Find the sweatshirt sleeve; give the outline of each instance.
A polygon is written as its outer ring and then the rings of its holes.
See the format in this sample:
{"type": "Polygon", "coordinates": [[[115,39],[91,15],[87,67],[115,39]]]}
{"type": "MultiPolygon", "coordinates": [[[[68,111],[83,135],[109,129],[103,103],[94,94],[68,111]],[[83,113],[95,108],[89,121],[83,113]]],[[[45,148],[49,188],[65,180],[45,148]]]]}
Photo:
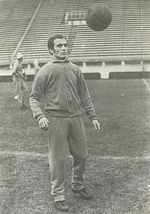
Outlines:
{"type": "Polygon", "coordinates": [[[78,91],[81,102],[81,104],[87,115],[90,120],[92,120],[97,119],[97,115],[92,101],[87,85],[84,77],[81,71],[79,72],[78,87],[78,91]]]}
{"type": "Polygon", "coordinates": [[[32,114],[33,112],[33,117],[38,121],[42,118],[46,116],[44,114],[41,107],[42,105],[41,101],[43,94],[44,96],[45,90],[46,80],[46,76],[43,71],[43,75],[42,73],[41,75],[42,72],[39,72],[33,82],[32,87],[31,93],[29,99],[29,103],[31,108],[32,114]]]}

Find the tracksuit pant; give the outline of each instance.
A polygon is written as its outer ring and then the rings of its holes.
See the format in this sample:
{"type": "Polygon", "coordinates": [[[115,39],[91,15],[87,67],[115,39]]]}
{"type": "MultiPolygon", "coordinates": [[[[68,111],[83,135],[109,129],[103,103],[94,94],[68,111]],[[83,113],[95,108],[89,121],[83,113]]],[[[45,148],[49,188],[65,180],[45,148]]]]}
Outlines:
{"type": "Polygon", "coordinates": [[[69,148],[70,154],[71,154],[73,158],[72,173],[72,178],[71,185],[72,189],[77,190],[81,190],[84,186],[85,165],[87,154],[87,139],[84,126],[83,121],[81,116],[76,116],[71,118],[55,117],[48,117],[50,123],[49,125],[48,136],[49,156],[49,160],[51,179],[51,193],[54,197],[54,201],[60,201],[65,199],[64,194],[64,179],[66,152],[66,148],[68,142],[69,148]]]}

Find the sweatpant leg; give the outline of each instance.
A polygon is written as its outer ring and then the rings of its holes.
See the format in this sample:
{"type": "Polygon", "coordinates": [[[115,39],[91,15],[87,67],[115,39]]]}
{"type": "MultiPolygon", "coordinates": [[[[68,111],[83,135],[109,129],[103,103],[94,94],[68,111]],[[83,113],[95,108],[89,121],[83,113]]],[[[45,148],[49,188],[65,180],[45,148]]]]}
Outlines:
{"type": "Polygon", "coordinates": [[[21,85],[20,79],[19,79],[14,76],[13,77],[13,87],[15,96],[19,96],[20,95],[21,85]]]}
{"type": "Polygon", "coordinates": [[[22,81],[23,80],[19,79],[17,81],[17,89],[18,99],[17,100],[20,105],[22,105],[22,102],[23,96],[21,88],[22,86],[22,81]]]}
{"type": "Polygon", "coordinates": [[[65,118],[53,117],[49,117],[51,118],[48,118],[50,123],[49,126],[48,140],[49,152],[49,160],[51,179],[51,193],[54,197],[54,201],[57,201],[64,200],[64,177],[65,165],[66,147],[68,130],[67,121],[65,118]]]}
{"type": "Polygon", "coordinates": [[[23,79],[22,82],[21,89],[22,93],[24,93],[28,91],[28,88],[26,83],[23,79]]]}
{"type": "Polygon", "coordinates": [[[21,86],[20,97],[20,101],[21,105],[25,104],[25,98],[27,97],[27,93],[28,89],[26,84],[22,78],[21,80],[21,86]]]}
{"type": "Polygon", "coordinates": [[[69,131],[69,136],[68,140],[69,142],[69,146],[70,152],[73,157],[72,176],[72,183],[71,185],[72,189],[76,190],[80,190],[84,188],[85,167],[86,162],[86,158],[88,154],[87,149],[87,138],[84,126],[83,121],[81,116],[76,116],[78,117],[73,117],[71,120],[71,125],[69,131]]]}
{"type": "Polygon", "coordinates": [[[20,105],[24,104],[23,103],[23,99],[22,86],[22,80],[20,78],[16,78],[14,75],[13,79],[14,93],[16,97],[17,95],[17,100],[20,105]]]}

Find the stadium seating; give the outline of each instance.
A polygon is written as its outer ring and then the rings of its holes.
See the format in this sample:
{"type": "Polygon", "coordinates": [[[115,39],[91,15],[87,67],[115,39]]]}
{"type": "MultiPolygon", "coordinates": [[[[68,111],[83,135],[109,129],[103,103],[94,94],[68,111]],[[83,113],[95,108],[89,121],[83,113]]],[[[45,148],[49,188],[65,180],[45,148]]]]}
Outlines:
{"type": "Polygon", "coordinates": [[[106,61],[127,59],[130,60],[133,58],[142,59],[149,59],[150,53],[150,41],[149,37],[150,31],[150,18],[149,14],[150,2],[146,0],[128,0],[130,1],[122,0],[101,0],[101,3],[105,3],[111,10],[113,18],[111,25],[105,30],[101,32],[94,32],[85,25],[73,26],[64,24],[64,19],[66,11],[85,10],[97,0],[84,0],[80,1],[68,0],[11,0],[5,0],[4,2],[0,2],[0,19],[1,17],[0,26],[0,65],[7,62],[9,63],[12,55],[18,46],[17,51],[23,52],[25,56],[25,61],[33,61],[35,58],[45,62],[49,59],[49,54],[47,50],[47,41],[50,36],[56,33],[60,33],[64,35],[68,38],[71,58],[76,61],[88,61],[97,60],[106,61]],[[36,15],[31,24],[30,22],[39,4],[41,3],[36,15]],[[25,36],[19,47],[18,45],[23,35],[25,36]],[[26,32],[27,26],[29,29],[26,32]]]}
{"type": "Polygon", "coordinates": [[[25,0],[27,1],[21,0],[6,0],[4,1],[0,1],[0,15],[1,19],[0,24],[0,64],[4,64],[9,62],[11,57],[17,46],[27,27],[40,0],[25,0]]]}
{"type": "Polygon", "coordinates": [[[86,57],[90,58],[91,57],[104,58],[104,56],[108,56],[109,60],[113,57],[119,58],[121,56],[126,56],[130,57],[138,55],[143,56],[150,53],[150,43],[148,37],[150,30],[148,11],[148,8],[145,12],[145,7],[149,8],[150,4],[148,1],[140,1],[138,2],[134,0],[128,1],[114,0],[116,1],[107,1],[106,3],[112,11],[113,16],[113,20],[111,25],[105,31],[101,32],[95,32],[91,30],[86,26],[79,26],[77,37],[76,37],[72,51],[72,57],[86,57]]]}

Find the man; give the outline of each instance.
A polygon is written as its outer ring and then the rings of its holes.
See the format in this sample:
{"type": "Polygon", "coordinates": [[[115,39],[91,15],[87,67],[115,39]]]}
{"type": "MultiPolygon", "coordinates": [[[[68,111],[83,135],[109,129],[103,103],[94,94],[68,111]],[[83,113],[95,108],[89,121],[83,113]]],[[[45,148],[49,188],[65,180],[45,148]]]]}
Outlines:
{"type": "Polygon", "coordinates": [[[42,67],[36,76],[32,86],[32,90],[29,101],[33,115],[37,121],[41,129],[48,130],[49,161],[51,176],[51,194],[53,195],[56,208],[62,211],[68,211],[69,208],[65,201],[64,192],[64,172],[66,149],[67,141],[69,145],[69,151],[73,158],[72,175],[72,180],[71,187],[73,192],[80,195],[82,198],[89,199],[91,198],[86,189],[84,184],[85,164],[87,153],[87,140],[82,118],[81,106],[84,108],[95,129],[96,132],[100,130],[100,125],[97,119],[97,116],[83,75],[78,66],[70,62],[67,57],[67,43],[66,38],[61,35],[56,35],[48,40],[48,49],[52,57],[51,61],[42,67]],[[44,114],[41,108],[41,104],[40,100],[43,95],[45,96],[46,105],[44,114]]]}
{"type": "Polygon", "coordinates": [[[33,67],[34,73],[34,80],[35,78],[35,77],[40,69],[40,67],[38,61],[39,60],[35,60],[33,61],[34,69],[33,67]]]}
{"type": "Polygon", "coordinates": [[[13,67],[12,75],[13,81],[14,91],[15,95],[14,99],[16,99],[20,105],[21,110],[23,110],[27,109],[27,107],[24,102],[25,94],[27,91],[28,90],[25,81],[27,77],[22,65],[23,61],[23,54],[21,53],[17,53],[17,58],[13,67]]]}

